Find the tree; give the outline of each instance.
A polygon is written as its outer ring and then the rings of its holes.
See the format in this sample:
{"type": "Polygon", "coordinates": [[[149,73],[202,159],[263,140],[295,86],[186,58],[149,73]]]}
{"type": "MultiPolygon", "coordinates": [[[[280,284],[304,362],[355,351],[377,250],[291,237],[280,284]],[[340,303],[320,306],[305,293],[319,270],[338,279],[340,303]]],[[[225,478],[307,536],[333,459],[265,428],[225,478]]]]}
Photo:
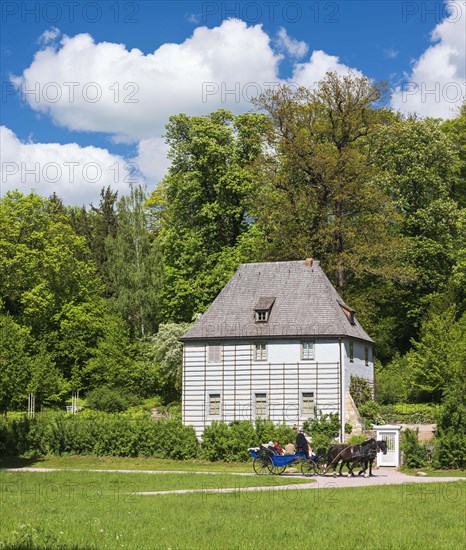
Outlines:
{"type": "Polygon", "coordinates": [[[146,344],[146,351],[145,355],[149,364],[154,365],[157,373],[158,383],[158,393],[163,396],[166,402],[180,399],[182,386],[182,377],[183,347],[180,341],[180,337],[185,334],[191,325],[190,323],[169,323],[160,325],[158,333],[150,338],[146,344]]]}
{"type": "Polygon", "coordinates": [[[399,251],[403,246],[403,239],[394,239],[392,227],[398,216],[386,194],[376,185],[375,178],[378,171],[374,163],[374,152],[369,138],[382,124],[389,124],[394,116],[378,107],[387,87],[384,83],[372,84],[369,79],[350,75],[342,77],[329,72],[314,91],[304,88],[293,91],[284,86],[266,92],[256,101],[257,107],[266,111],[273,127],[269,140],[270,153],[263,164],[262,184],[259,188],[252,213],[265,236],[264,248],[268,259],[299,259],[311,255],[319,258],[332,275],[338,289],[343,292],[348,283],[348,277],[365,274],[402,279],[405,274],[396,261],[399,251]]]}
{"type": "Polygon", "coordinates": [[[204,311],[232,274],[241,260],[242,251],[249,248],[244,240],[252,222],[248,213],[251,192],[257,178],[254,168],[254,161],[260,156],[267,122],[263,115],[252,113],[236,116],[227,111],[220,110],[207,116],[194,116],[180,115],[171,117],[167,127],[166,140],[169,145],[172,164],[166,177],[148,201],[163,250],[165,273],[165,281],[162,299],[162,316],[165,321],[190,321],[195,313],[204,311]]]}
{"type": "Polygon", "coordinates": [[[0,411],[6,415],[8,410],[14,406],[26,401],[28,380],[31,368],[31,359],[28,352],[29,338],[29,333],[28,329],[21,327],[8,315],[0,315],[0,411]]]}
{"type": "Polygon", "coordinates": [[[108,270],[114,292],[113,302],[116,309],[125,321],[131,326],[133,336],[139,337],[156,332],[159,319],[159,298],[163,273],[161,253],[157,242],[148,229],[148,215],[145,203],[146,198],[144,190],[141,186],[132,187],[129,197],[122,197],[118,203],[118,228],[115,236],[109,236],[106,241],[106,248],[108,256],[108,270]]]}
{"type": "Polygon", "coordinates": [[[12,192],[5,195],[0,201],[0,296],[3,301],[3,311],[14,315],[18,322],[30,327],[34,338],[55,329],[55,317],[66,303],[71,302],[78,303],[98,294],[99,286],[84,238],[77,235],[71,226],[67,212],[55,201],[50,201],[32,193],[26,196],[18,192],[12,192]]]}

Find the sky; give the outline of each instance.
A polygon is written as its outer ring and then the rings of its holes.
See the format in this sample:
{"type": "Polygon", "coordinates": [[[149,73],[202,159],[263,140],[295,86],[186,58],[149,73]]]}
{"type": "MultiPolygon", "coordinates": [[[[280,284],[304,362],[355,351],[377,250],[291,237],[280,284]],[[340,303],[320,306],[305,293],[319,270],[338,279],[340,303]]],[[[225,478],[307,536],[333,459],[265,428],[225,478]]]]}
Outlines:
{"type": "Polygon", "coordinates": [[[163,136],[169,117],[176,114],[203,115],[223,107],[237,113],[255,109],[250,100],[263,91],[283,83],[313,87],[329,71],[367,76],[374,81],[387,80],[391,91],[391,108],[406,114],[447,119],[456,116],[466,93],[466,0],[418,1],[385,0],[305,1],[117,1],[1,1],[0,53],[2,87],[0,109],[0,158],[1,166],[0,195],[15,188],[27,194],[32,189],[45,197],[55,192],[69,205],[97,204],[101,187],[109,185],[124,195],[132,183],[142,182],[151,192],[168,170],[167,149],[163,136]]]}

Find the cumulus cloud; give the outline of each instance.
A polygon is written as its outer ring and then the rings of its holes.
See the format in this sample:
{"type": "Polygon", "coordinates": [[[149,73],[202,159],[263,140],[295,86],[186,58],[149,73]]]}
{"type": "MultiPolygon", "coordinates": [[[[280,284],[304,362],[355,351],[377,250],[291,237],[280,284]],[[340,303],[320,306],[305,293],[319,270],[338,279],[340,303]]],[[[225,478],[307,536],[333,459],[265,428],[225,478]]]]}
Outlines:
{"type": "Polygon", "coordinates": [[[128,193],[132,169],[122,157],[110,154],[106,149],[90,146],[82,147],[75,143],[70,144],[22,142],[8,127],[0,126],[1,169],[0,190],[2,196],[7,191],[17,189],[28,194],[33,188],[42,195],[49,196],[54,192],[68,204],[83,205],[98,200],[100,189],[108,185],[122,193],[128,193]]]}
{"type": "Polygon", "coordinates": [[[167,157],[168,147],[163,138],[159,137],[140,141],[138,145],[138,153],[134,160],[140,170],[144,175],[149,184],[158,183],[165,175],[170,165],[170,163],[167,157]]]}
{"type": "Polygon", "coordinates": [[[303,41],[299,41],[289,36],[285,28],[281,27],[277,32],[276,45],[279,50],[287,52],[291,57],[296,58],[300,58],[304,57],[307,53],[309,48],[307,44],[303,41]]]}
{"type": "MultiPolygon", "coordinates": [[[[106,42],[96,43],[89,34],[62,37],[59,47],[47,47],[37,52],[31,65],[12,81],[25,93],[24,98],[35,111],[47,114],[59,125],[72,130],[111,133],[118,142],[139,141],[161,136],[169,115],[183,112],[193,115],[205,114],[223,106],[239,113],[251,107],[250,99],[262,91],[282,81],[277,74],[283,55],[274,51],[269,35],[258,25],[248,26],[245,22],[231,19],[214,28],[199,27],[181,44],[165,43],[152,53],[146,55],[138,49],[127,50],[124,45],[106,42]]],[[[337,57],[316,50],[307,63],[296,64],[293,79],[303,84],[312,83],[323,76],[328,69],[346,73],[349,68],[340,63],[337,57]]],[[[301,56],[307,51],[306,44],[291,39],[283,28],[281,35],[283,45],[290,55],[301,56]]]]}
{"type": "MultiPolygon", "coordinates": [[[[207,113],[225,104],[221,89],[232,89],[239,83],[257,82],[262,83],[276,80],[279,57],[269,45],[269,38],[259,25],[248,27],[244,22],[229,20],[212,29],[198,27],[192,36],[180,44],[165,44],[146,56],[138,49],[127,50],[124,45],[106,42],[95,43],[90,34],[80,34],[73,37],[63,37],[59,49],[49,47],[37,52],[32,64],[13,82],[28,92],[24,98],[34,110],[50,115],[57,124],[73,130],[86,131],[100,131],[125,136],[136,141],[160,136],[169,115],[186,112],[192,115],[207,113]],[[203,97],[204,83],[215,83],[218,87],[218,93],[203,97]]],[[[229,105],[239,111],[242,100],[240,93],[229,105]]]]}
{"type": "MultiPolygon", "coordinates": [[[[63,36],[58,44],[59,29],[49,29],[41,38],[42,47],[36,54],[30,66],[12,80],[25,101],[34,111],[51,117],[55,124],[73,131],[108,133],[113,143],[137,144],[137,155],[131,160],[137,164],[148,184],[159,182],[170,164],[166,157],[167,147],[162,138],[169,116],[183,112],[189,115],[202,115],[223,107],[238,113],[251,109],[251,99],[263,91],[280,83],[289,82],[312,86],[330,70],[345,75],[350,69],[336,57],[315,50],[306,62],[297,63],[296,59],[305,55],[308,48],[306,44],[290,38],[284,29],[279,30],[279,51],[261,25],[248,25],[242,21],[231,19],[214,28],[198,27],[182,44],[166,43],[147,55],[138,49],[128,50],[125,45],[107,42],[95,42],[90,34],[79,34],[73,37],[63,36]],[[285,54],[293,58],[294,70],[288,81],[279,78],[279,66],[285,54]]],[[[27,190],[34,186],[43,195],[55,190],[72,204],[94,200],[100,186],[110,184],[117,189],[110,167],[116,160],[123,166],[125,160],[110,154],[107,150],[70,144],[22,143],[9,129],[4,129],[4,139],[7,146],[5,160],[13,162],[41,163],[68,160],[82,164],[94,159],[105,169],[98,184],[92,184],[82,179],[71,182],[64,177],[57,183],[31,181],[29,176],[27,184],[7,173],[7,184],[27,190]]]]}
{"type": "Polygon", "coordinates": [[[457,115],[458,107],[464,102],[466,93],[466,5],[462,2],[448,0],[446,4],[448,15],[443,21],[436,26],[431,35],[432,44],[413,64],[411,74],[406,75],[404,83],[396,88],[392,98],[392,107],[405,114],[416,113],[422,116],[437,117],[447,119],[457,115]]]}
{"type": "Polygon", "coordinates": [[[59,29],[55,27],[51,27],[51,28],[46,30],[41,34],[37,40],[37,43],[43,45],[47,45],[53,42],[59,37],[61,33],[59,29]]]}
{"type": "Polygon", "coordinates": [[[347,75],[350,71],[356,76],[362,76],[362,73],[356,69],[352,69],[346,65],[339,62],[339,57],[330,55],[321,50],[317,50],[312,53],[309,62],[296,64],[293,73],[292,80],[300,85],[310,87],[315,87],[318,82],[325,76],[326,72],[331,71],[341,75],[347,75]]]}

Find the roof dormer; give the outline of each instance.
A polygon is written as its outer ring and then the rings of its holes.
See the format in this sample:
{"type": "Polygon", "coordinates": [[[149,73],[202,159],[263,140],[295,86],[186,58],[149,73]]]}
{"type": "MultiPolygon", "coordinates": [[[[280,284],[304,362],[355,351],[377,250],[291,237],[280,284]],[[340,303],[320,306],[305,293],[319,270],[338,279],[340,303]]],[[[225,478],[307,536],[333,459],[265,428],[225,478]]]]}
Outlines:
{"type": "Polygon", "coordinates": [[[270,315],[271,310],[276,298],[274,297],[260,297],[254,308],[255,322],[258,323],[264,323],[268,322],[270,315]]]}

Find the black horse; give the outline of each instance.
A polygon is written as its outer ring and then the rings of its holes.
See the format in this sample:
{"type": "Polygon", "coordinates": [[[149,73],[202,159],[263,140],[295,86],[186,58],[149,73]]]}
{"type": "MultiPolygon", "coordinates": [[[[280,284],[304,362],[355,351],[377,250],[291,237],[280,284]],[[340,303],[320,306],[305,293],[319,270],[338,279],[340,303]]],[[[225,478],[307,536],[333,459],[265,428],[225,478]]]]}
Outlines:
{"type": "Polygon", "coordinates": [[[381,452],[386,456],[388,449],[387,444],[385,440],[377,440],[375,448],[371,447],[369,450],[367,459],[361,462],[364,468],[357,474],[359,475],[363,474],[367,478],[366,472],[369,465],[369,472],[368,476],[373,478],[372,470],[372,466],[375,460],[377,453],[381,452]]]}
{"type": "Polygon", "coordinates": [[[349,476],[354,476],[353,469],[356,464],[361,463],[363,468],[359,475],[362,473],[367,477],[366,473],[368,465],[370,466],[370,475],[372,475],[372,465],[377,453],[381,449],[386,455],[386,443],[383,441],[377,441],[372,438],[358,445],[346,445],[342,444],[331,447],[328,453],[327,460],[327,468],[333,467],[334,476],[336,473],[336,467],[340,462],[339,474],[341,477],[343,465],[346,465],[349,470],[349,476]]]}

